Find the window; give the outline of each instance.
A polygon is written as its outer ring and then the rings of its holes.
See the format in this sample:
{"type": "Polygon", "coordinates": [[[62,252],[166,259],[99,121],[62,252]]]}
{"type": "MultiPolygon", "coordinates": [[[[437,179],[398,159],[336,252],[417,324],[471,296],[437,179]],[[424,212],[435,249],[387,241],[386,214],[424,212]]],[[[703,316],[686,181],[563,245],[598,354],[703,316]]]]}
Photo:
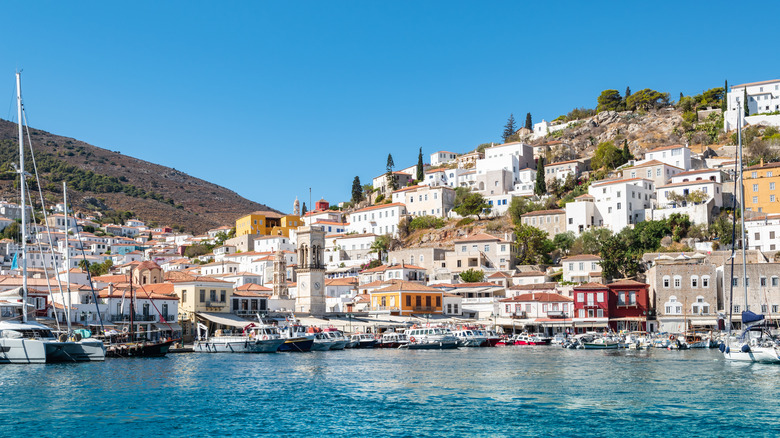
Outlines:
{"type": "Polygon", "coordinates": [[[739,286],[738,282],[738,278],[732,278],[732,286],[739,286]]]}
{"type": "Polygon", "coordinates": [[[758,203],[758,198],[759,197],[756,196],[752,197],[752,200],[754,204],[757,203],[758,203]]]}
{"type": "Polygon", "coordinates": [[[698,286],[698,276],[692,276],[691,279],[691,287],[693,288],[697,288],[698,286]]]}
{"type": "Polygon", "coordinates": [[[766,277],[762,277],[764,276],[760,277],[760,286],[765,287],[767,286],[767,281],[766,277]]]}
{"type": "Polygon", "coordinates": [[[225,302],[226,300],[226,292],[225,290],[221,290],[220,295],[220,302],[225,302]]]}
{"type": "Polygon", "coordinates": [[[597,302],[604,302],[604,296],[603,292],[599,292],[598,294],[597,292],[597,302]]]}
{"type": "Polygon", "coordinates": [[[625,305],[626,303],[626,293],[622,291],[618,293],[618,305],[625,305]]]}
{"type": "Polygon", "coordinates": [[[206,293],[205,289],[201,289],[200,292],[200,301],[201,303],[206,301],[205,297],[205,293],[206,293]]]}
{"type": "Polygon", "coordinates": [[[580,302],[584,302],[584,293],[580,292],[577,295],[577,301],[580,302]]]}
{"type": "Polygon", "coordinates": [[[774,275],[771,279],[771,286],[773,286],[775,287],[779,285],[780,280],[775,276],[774,275]]]}
{"type": "Polygon", "coordinates": [[[749,287],[749,277],[746,277],[745,280],[745,286],[748,287],[749,287]]]}
{"type": "Polygon", "coordinates": [[[216,292],[216,290],[210,290],[210,301],[215,302],[216,302],[217,297],[216,292]]]}
{"type": "Polygon", "coordinates": [[[617,210],[620,210],[621,208],[621,204],[619,201],[617,204],[617,210]]]}
{"type": "Polygon", "coordinates": [[[574,263],[570,263],[568,264],[569,266],[569,270],[572,271],[574,270],[574,263]]]}
{"type": "Polygon", "coordinates": [[[674,279],[674,288],[678,288],[677,289],[681,288],[681,277],[679,276],[675,276],[674,279]]]}
{"type": "Polygon", "coordinates": [[[709,286],[709,276],[702,276],[701,280],[702,288],[708,288],[709,286]]]}
{"type": "Polygon", "coordinates": [[[663,279],[663,287],[665,288],[669,288],[670,286],[670,277],[668,276],[664,276],[663,279]]]}
{"type": "Polygon", "coordinates": [[[770,202],[775,202],[775,195],[770,195],[770,202]]]}
{"type": "Polygon", "coordinates": [[[636,305],[636,293],[635,291],[631,291],[630,293],[629,291],[629,303],[633,305],[636,305]]]}
{"type": "Polygon", "coordinates": [[[584,269],[584,262],[580,262],[578,265],[578,269],[579,271],[583,271],[584,269]]]}
{"type": "Polygon", "coordinates": [[[603,309],[599,308],[598,310],[597,308],[597,314],[595,315],[599,318],[603,318],[604,317],[603,313],[603,309]]]}
{"type": "Polygon", "coordinates": [[[775,190],[775,184],[774,182],[770,182],[769,187],[770,190],[775,190]]]}
{"type": "Polygon", "coordinates": [[[752,186],[753,190],[751,191],[756,192],[758,191],[758,184],[753,184],[752,186]]]}
{"type": "Polygon", "coordinates": [[[583,309],[579,309],[578,314],[579,318],[585,318],[585,310],[583,309]]]}
{"type": "Polygon", "coordinates": [[[486,244],[484,247],[484,252],[489,252],[490,250],[490,246],[486,244]]]}

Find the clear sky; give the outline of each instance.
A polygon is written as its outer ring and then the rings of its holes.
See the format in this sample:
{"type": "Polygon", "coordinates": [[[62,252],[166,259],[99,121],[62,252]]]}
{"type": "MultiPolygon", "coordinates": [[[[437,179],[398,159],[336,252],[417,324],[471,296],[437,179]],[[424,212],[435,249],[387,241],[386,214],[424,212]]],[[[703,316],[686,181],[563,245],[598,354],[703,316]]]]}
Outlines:
{"type": "Polygon", "coordinates": [[[352,181],[356,174],[364,184],[384,172],[387,154],[392,153],[397,169],[416,164],[418,147],[427,155],[438,150],[467,152],[484,142],[497,141],[510,112],[522,124],[530,111],[534,122],[553,119],[575,107],[593,107],[602,89],[649,88],[669,92],[673,98],[724,85],[780,78],[776,19],[780,14],[779,2],[634,2],[332,1],[267,1],[4,2],[0,65],[0,98],[5,85],[5,104],[0,99],[0,117],[14,120],[14,71],[23,68],[23,90],[30,126],[171,167],[229,188],[248,198],[290,213],[295,196],[308,203],[310,186],[314,200],[324,197],[332,203],[349,200],[352,181]]]}

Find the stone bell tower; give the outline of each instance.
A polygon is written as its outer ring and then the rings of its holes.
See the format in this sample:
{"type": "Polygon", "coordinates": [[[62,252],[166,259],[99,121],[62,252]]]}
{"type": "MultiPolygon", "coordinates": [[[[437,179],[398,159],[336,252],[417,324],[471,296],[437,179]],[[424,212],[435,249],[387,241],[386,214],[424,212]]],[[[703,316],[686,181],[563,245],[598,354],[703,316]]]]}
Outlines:
{"type": "Polygon", "coordinates": [[[324,284],[325,276],[324,252],[325,242],[325,232],[321,227],[313,226],[303,226],[298,228],[297,237],[298,267],[296,271],[297,277],[297,293],[295,311],[306,313],[314,315],[322,315],[326,312],[325,288],[324,284]]]}
{"type": "Polygon", "coordinates": [[[278,299],[280,298],[285,299],[289,298],[288,295],[288,290],[286,278],[286,264],[284,252],[280,250],[273,255],[273,298],[278,299]]]}

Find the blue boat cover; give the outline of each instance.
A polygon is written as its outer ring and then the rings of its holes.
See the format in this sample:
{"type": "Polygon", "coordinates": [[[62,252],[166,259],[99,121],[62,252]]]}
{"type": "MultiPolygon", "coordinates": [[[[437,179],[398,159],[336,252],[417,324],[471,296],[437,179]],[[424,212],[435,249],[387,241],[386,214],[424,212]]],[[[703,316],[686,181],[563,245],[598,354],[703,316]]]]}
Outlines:
{"type": "Polygon", "coordinates": [[[742,320],[743,324],[750,323],[763,320],[764,316],[760,314],[756,314],[750,311],[743,311],[742,314],[742,320]]]}

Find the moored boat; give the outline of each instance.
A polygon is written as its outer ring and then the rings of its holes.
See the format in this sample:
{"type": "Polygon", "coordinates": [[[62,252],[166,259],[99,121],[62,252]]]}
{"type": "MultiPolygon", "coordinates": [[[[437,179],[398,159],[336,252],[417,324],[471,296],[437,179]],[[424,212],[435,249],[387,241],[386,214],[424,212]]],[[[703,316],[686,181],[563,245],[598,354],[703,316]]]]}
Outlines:
{"type": "Polygon", "coordinates": [[[377,348],[398,348],[410,342],[405,333],[391,332],[384,332],[381,339],[375,346],[377,348]]]}
{"type": "Polygon", "coordinates": [[[475,330],[469,329],[461,329],[463,330],[458,330],[451,333],[458,339],[458,346],[463,347],[480,347],[487,341],[487,337],[477,334],[475,330]]]}
{"type": "Polygon", "coordinates": [[[360,348],[358,349],[367,348],[374,348],[378,342],[376,338],[370,334],[364,333],[360,333],[356,334],[353,334],[350,336],[351,340],[358,343],[352,348],[360,348]]]}
{"type": "Polygon", "coordinates": [[[402,345],[398,348],[419,349],[453,349],[458,348],[458,339],[450,334],[442,328],[416,328],[405,331],[409,340],[406,345],[402,345]]]}
{"type": "Polygon", "coordinates": [[[198,328],[198,339],[193,343],[193,352],[218,353],[275,353],[286,340],[280,337],[275,327],[269,326],[254,327],[250,328],[240,335],[227,335],[223,334],[222,330],[216,330],[215,336],[209,337],[207,335],[202,337],[200,331],[206,327],[199,323],[198,328]]]}

